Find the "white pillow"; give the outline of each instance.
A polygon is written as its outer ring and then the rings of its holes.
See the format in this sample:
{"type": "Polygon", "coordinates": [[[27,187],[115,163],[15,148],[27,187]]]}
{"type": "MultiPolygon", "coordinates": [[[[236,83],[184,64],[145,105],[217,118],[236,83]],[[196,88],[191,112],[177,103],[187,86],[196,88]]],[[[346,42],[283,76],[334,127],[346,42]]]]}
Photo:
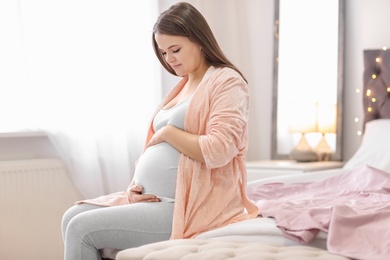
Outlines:
{"type": "Polygon", "coordinates": [[[390,173],[390,119],[377,119],[367,122],[366,125],[365,130],[360,147],[358,149],[354,155],[346,162],[343,168],[346,169],[352,169],[364,165],[369,165],[373,167],[390,173]]]}

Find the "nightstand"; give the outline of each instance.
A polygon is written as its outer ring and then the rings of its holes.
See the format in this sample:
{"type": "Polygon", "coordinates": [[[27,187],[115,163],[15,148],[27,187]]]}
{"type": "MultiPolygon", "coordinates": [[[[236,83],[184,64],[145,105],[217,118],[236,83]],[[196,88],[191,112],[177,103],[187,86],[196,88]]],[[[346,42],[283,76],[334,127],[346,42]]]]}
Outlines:
{"type": "Polygon", "coordinates": [[[246,163],[247,169],[247,182],[265,178],[286,175],[297,174],[301,174],[306,172],[310,172],[330,169],[339,168],[343,167],[343,162],[337,161],[327,161],[305,162],[297,162],[293,160],[262,160],[258,161],[249,161],[246,163]]]}

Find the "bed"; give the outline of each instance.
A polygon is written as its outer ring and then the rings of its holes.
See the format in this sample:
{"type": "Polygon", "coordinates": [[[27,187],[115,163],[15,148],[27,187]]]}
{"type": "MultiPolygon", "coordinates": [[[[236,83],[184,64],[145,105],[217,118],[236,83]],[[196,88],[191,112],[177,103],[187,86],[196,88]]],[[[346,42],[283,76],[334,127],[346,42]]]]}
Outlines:
{"type": "Polygon", "coordinates": [[[362,142],[355,154],[341,168],[314,172],[302,175],[273,177],[248,183],[248,195],[259,207],[262,215],[255,219],[234,223],[222,228],[206,232],[189,241],[166,241],[119,252],[117,259],[121,260],[140,259],[183,259],[179,257],[164,258],[172,247],[176,253],[180,252],[189,259],[253,259],[240,257],[235,250],[232,254],[236,257],[228,258],[216,253],[209,258],[200,258],[200,245],[212,248],[218,242],[219,248],[229,252],[234,248],[240,248],[257,243],[252,247],[246,249],[245,253],[274,252],[273,259],[306,259],[307,250],[317,249],[310,259],[334,259],[364,259],[375,260],[390,259],[390,88],[390,50],[364,50],[363,100],[364,114],[364,125],[362,142]],[[163,253],[155,258],[151,257],[160,249],[163,253]],[[276,254],[282,251],[292,258],[289,258],[276,254]],[[298,258],[292,257],[299,251],[298,258]]]}

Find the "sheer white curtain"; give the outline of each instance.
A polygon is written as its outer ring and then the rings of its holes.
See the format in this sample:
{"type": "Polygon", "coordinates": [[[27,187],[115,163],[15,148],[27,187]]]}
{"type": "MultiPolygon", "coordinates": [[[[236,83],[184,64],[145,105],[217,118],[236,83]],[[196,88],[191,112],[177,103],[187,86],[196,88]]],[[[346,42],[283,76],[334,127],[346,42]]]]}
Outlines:
{"type": "Polygon", "coordinates": [[[158,15],[157,1],[97,0],[0,0],[0,132],[35,130],[44,130],[69,168],[71,177],[79,191],[86,197],[93,197],[125,189],[130,181],[134,170],[134,162],[142,151],[148,123],[155,108],[161,99],[161,67],[153,52],[151,41],[152,27],[158,15]]]}

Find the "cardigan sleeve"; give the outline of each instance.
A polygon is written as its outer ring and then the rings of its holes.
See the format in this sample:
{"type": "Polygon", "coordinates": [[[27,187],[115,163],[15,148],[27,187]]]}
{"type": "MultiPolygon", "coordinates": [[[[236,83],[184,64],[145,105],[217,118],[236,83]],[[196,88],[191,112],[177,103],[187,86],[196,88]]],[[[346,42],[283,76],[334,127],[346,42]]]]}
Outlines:
{"type": "Polygon", "coordinates": [[[199,142],[207,168],[213,168],[221,167],[229,163],[235,156],[246,153],[247,141],[247,123],[249,111],[249,91],[246,82],[234,71],[233,76],[231,72],[220,75],[212,84],[212,87],[209,88],[209,117],[206,125],[205,134],[200,136],[199,142]]]}

